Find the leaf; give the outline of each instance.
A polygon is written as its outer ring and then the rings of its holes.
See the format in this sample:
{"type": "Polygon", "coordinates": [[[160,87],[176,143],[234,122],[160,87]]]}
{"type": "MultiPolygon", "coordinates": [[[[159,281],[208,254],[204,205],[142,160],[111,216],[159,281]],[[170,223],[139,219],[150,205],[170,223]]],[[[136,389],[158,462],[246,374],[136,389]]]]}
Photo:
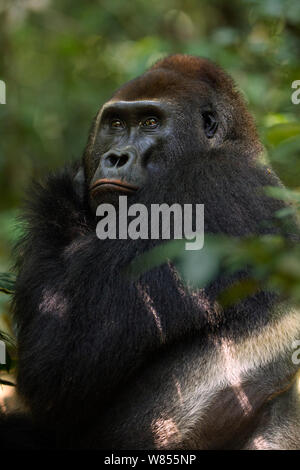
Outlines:
{"type": "Polygon", "coordinates": [[[14,383],[0,378],[0,385],[12,386],[15,387],[16,385],[14,383]]]}
{"type": "Polygon", "coordinates": [[[296,209],[295,209],[291,207],[287,207],[279,210],[275,212],[275,216],[278,218],[282,218],[297,214],[296,213],[296,209]]]}
{"type": "Polygon", "coordinates": [[[299,187],[300,158],[300,136],[294,136],[281,142],[274,148],[269,152],[269,156],[272,166],[276,172],[280,177],[283,183],[287,186],[296,188],[299,187]]]}
{"type": "Polygon", "coordinates": [[[264,189],[266,194],[273,198],[285,201],[293,205],[280,209],[275,212],[275,216],[280,219],[293,215],[296,216],[297,212],[300,208],[300,192],[295,190],[291,190],[286,188],[278,187],[266,186],[264,189]]]}
{"type": "Polygon", "coordinates": [[[183,279],[186,283],[195,287],[202,288],[214,279],[215,279],[220,269],[221,263],[228,248],[229,243],[225,239],[224,237],[214,237],[207,235],[204,247],[200,250],[195,252],[189,251],[184,251],[178,260],[175,264],[179,271],[183,279]]]}
{"type": "Polygon", "coordinates": [[[245,298],[254,294],[259,290],[261,286],[257,280],[248,278],[238,282],[234,283],[228,288],[224,290],[218,297],[218,301],[222,306],[224,308],[229,307],[232,305],[237,303],[245,298]]]}
{"type": "Polygon", "coordinates": [[[267,129],[266,133],[266,137],[269,144],[276,146],[278,145],[285,140],[300,135],[300,123],[283,123],[281,124],[277,124],[267,129]]]}
{"type": "Polygon", "coordinates": [[[300,203],[300,193],[297,191],[290,190],[286,188],[269,186],[266,186],[265,189],[266,194],[274,198],[290,202],[293,202],[300,203]]]}
{"type": "Polygon", "coordinates": [[[2,292],[8,294],[12,294],[14,293],[15,281],[15,277],[13,274],[9,273],[0,273],[0,292],[2,292]]]}
{"type": "Polygon", "coordinates": [[[169,260],[176,258],[182,251],[187,240],[183,239],[184,240],[173,240],[169,242],[164,243],[150,250],[134,259],[130,265],[125,271],[125,275],[129,275],[131,278],[135,279],[150,270],[163,264],[169,260]]]}

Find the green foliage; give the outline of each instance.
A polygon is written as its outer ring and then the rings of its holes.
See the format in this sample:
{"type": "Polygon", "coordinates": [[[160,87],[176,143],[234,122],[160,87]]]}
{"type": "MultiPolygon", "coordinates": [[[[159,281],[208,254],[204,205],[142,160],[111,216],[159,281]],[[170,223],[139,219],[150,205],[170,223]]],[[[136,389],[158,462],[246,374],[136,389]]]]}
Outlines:
{"type": "Polygon", "coordinates": [[[219,301],[225,306],[238,301],[262,288],[280,293],[283,299],[288,299],[300,307],[300,247],[298,242],[288,241],[280,236],[265,235],[257,237],[233,238],[222,236],[206,236],[204,248],[199,251],[184,251],[184,240],[167,242],[161,246],[148,252],[134,260],[129,273],[136,278],[148,270],[152,269],[169,260],[175,264],[187,284],[200,288],[206,285],[222,273],[230,275],[240,271],[247,265],[249,273],[248,277],[226,289],[221,295],[219,301]]]}
{"type": "Polygon", "coordinates": [[[8,294],[12,294],[14,291],[15,277],[13,274],[7,273],[0,273],[0,292],[2,292],[8,294]]]}

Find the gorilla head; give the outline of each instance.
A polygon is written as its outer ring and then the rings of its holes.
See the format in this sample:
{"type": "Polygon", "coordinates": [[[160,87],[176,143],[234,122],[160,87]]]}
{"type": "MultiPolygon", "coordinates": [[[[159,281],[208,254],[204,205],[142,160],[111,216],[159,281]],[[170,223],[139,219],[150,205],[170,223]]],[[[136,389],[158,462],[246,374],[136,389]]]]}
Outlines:
{"type": "Polygon", "coordinates": [[[129,196],[130,202],[156,203],[204,203],[206,213],[206,231],[239,234],[262,231],[261,221],[269,218],[279,203],[264,198],[262,188],[266,184],[278,184],[277,178],[270,175],[270,170],[258,168],[255,160],[261,149],[253,120],[231,78],[220,68],[207,60],[190,56],[175,55],[160,61],[144,74],[122,86],[100,110],[95,119],[84,156],[85,182],[84,186],[89,193],[88,198],[93,212],[100,202],[116,202],[121,194],[129,196]],[[247,200],[247,205],[240,202],[247,200]]]}

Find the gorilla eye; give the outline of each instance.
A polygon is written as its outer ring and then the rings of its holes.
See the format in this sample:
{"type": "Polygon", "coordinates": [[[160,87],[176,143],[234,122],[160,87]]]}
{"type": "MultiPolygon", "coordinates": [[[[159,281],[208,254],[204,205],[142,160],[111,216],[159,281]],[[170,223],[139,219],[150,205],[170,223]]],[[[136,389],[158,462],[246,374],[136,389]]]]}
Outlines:
{"type": "Polygon", "coordinates": [[[158,121],[156,118],[152,117],[150,117],[141,122],[140,124],[142,127],[151,128],[155,128],[157,127],[159,122],[158,121]]]}
{"type": "Polygon", "coordinates": [[[114,119],[110,122],[110,126],[113,128],[120,129],[124,128],[124,123],[119,119],[114,119]]]}
{"type": "Polygon", "coordinates": [[[204,131],[207,138],[212,138],[216,132],[218,127],[218,123],[214,115],[210,112],[205,112],[202,114],[204,125],[204,131]]]}

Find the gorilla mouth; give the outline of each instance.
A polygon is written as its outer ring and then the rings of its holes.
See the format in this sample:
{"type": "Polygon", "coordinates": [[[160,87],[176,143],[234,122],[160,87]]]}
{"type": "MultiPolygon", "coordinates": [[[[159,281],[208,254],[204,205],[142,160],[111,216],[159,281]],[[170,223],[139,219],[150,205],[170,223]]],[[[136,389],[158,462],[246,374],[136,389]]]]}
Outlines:
{"type": "Polygon", "coordinates": [[[138,187],[124,181],[112,179],[103,178],[98,180],[92,185],[91,184],[90,191],[92,196],[100,191],[115,191],[128,193],[132,193],[138,190],[139,189],[138,187]]]}

